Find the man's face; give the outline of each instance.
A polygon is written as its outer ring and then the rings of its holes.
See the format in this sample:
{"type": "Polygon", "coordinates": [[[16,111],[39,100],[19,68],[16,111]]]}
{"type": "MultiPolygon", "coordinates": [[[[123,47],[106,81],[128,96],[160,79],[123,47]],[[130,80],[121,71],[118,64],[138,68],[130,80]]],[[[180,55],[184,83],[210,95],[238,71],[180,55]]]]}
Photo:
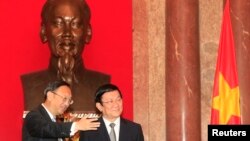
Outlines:
{"type": "Polygon", "coordinates": [[[50,92],[50,98],[52,102],[51,101],[52,105],[52,108],[54,112],[52,112],[56,115],[59,115],[64,113],[70,105],[71,103],[72,105],[72,94],[70,88],[67,86],[63,86],[59,87],[59,88],[52,92],[50,92]]]}
{"type": "Polygon", "coordinates": [[[123,110],[123,102],[121,97],[119,93],[119,91],[115,90],[116,91],[107,92],[103,94],[101,99],[102,103],[103,104],[97,103],[97,108],[102,112],[103,116],[103,117],[112,122],[113,121],[121,115],[123,110]]]}
{"type": "Polygon", "coordinates": [[[89,19],[84,16],[84,10],[82,4],[78,3],[82,1],[72,0],[58,0],[53,3],[51,7],[50,13],[47,13],[48,19],[43,25],[42,30],[43,35],[46,37],[49,44],[49,47],[52,53],[53,57],[56,57],[57,59],[58,76],[63,80],[71,84],[76,79],[74,70],[76,63],[81,57],[83,50],[85,42],[86,44],[90,40],[91,32],[91,28],[89,23],[89,19]]]}
{"type": "Polygon", "coordinates": [[[58,1],[53,7],[49,16],[48,21],[45,25],[46,30],[46,34],[48,39],[49,46],[53,54],[60,57],[69,55],[70,56],[74,57],[78,55],[81,55],[83,48],[87,30],[88,26],[86,19],[83,19],[83,13],[80,9],[80,6],[77,5],[77,3],[64,1],[58,1]]]}

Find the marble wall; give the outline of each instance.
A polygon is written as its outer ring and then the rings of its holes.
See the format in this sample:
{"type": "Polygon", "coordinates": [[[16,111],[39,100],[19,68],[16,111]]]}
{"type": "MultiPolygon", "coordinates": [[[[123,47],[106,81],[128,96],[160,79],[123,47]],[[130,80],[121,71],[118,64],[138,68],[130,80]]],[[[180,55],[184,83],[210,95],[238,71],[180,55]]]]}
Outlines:
{"type": "Polygon", "coordinates": [[[158,141],[165,140],[165,116],[165,61],[165,4],[164,0],[137,0],[133,2],[133,46],[134,82],[134,120],[142,124],[145,137],[145,141],[158,141]]]}
{"type": "MultiPolygon", "coordinates": [[[[166,0],[133,0],[133,63],[134,89],[133,93],[134,97],[134,120],[142,124],[145,138],[145,141],[166,141],[166,120],[165,86],[168,84],[165,81],[165,53],[166,35],[165,37],[166,29],[165,19],[166,13],[166,0]]],[[[223,7],[223,0],[199,0],[199,17],[200,47],[201,95],[201,131],[202,141],[207,141],[207,125],[210,119],[211,99],[216,61],[220,32],[223,7]]]]}
{"type": "Polygon", "coordinates": [[[219,42],[221,26],[222,21],[223,9],[223,1],[213,0],[210,1],[200,0],[200,17],[199,15],[200,21],[200,52],[201,74],[201,107],[202,129],[201,133],[202,137],[202,141],[207,141],[207,125],[210,121],[211,105],[211,99],[213,91],[214,76],[217,58],[217,50],[219,46],[219,42]]]}

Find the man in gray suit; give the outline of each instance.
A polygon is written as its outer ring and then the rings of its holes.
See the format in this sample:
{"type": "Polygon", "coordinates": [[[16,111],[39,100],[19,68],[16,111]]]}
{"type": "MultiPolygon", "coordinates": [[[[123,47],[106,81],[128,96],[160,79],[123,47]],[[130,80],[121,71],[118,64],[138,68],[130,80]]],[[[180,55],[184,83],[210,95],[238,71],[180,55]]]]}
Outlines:
{"type": "Polygon", "coordinates": [[[97,95],[96,96],[95,100],[97,109],[102,113],[102,118],[101,116],[98,120],[101,124],[99,128],[97,130],[93,131],[88,131],[80,132],[80,137],[79,141],[144,141],[144,138],[141,126],[140,124],[130,121],[121,117],[121,116],[123,109],[123,105],[122,96],[121,92],[118,87],[112,84],[105,84],[98,89],[95,95],[97,95]],[[112,128],[110,125],[113,125],[113,130],[112,128]]]}

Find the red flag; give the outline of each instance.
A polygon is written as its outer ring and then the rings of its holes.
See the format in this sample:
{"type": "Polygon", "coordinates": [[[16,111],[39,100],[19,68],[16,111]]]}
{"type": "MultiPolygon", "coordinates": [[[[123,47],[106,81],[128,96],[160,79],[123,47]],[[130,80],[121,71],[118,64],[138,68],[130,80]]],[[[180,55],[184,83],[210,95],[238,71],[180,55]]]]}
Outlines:
{"type": "Polygon", "coordinates": [[[240,115],[240,95],[239,91],[237,71],[236,66],[235,55],[234,42],[231,24],[229,8],[229,0],[227,0],[224,11],[221,31],[219,47],[215,76],[213,94],[212,99],[211,122],[211,124],[240,124],[241,120],[240,115]]]}

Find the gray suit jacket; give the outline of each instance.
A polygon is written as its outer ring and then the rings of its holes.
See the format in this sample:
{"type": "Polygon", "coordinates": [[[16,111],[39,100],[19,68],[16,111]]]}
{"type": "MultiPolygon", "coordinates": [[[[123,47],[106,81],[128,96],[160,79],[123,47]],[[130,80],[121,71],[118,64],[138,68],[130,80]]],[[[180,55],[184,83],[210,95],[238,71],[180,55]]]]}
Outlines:
{"type": "MultiPolygon", "coordinates": [[[[144,141],[144,138],[142,130],[141,125],[131,121],[121,118],[120,124],[119,141],[144,141]]],[[[81,131],[80,133],[80,137],[79,141],[110,141],[108,132],[105,126],[105,124],[102,117],[97,120],[99,120],[101,124],[97,131],[81,131]]]]}
{"type": "Polygon", "coordinates": [[[72,122],[64,123],[59,123],[53,122],[47,112],[42,105],[39,105],[36,109],[29,112],[26,116],[24,120],[22,132],[22,140],[25,141],[58,141],[58,138],[63,138],[70,137],[70,129],[72,125],[72,122]]]}

